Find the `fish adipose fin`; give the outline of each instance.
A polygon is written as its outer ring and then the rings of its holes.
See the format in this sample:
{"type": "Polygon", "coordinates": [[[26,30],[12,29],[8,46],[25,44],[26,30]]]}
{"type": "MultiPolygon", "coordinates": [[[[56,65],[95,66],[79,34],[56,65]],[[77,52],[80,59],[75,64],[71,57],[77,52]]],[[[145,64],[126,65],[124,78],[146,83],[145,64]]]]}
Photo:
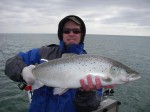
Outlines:
{"type": "Polygon", "coordinates": [[[66,88],[54,88],[53,93],[53,95],[61,95],[65,93],[65,92],[69,90],[66,88]]]}

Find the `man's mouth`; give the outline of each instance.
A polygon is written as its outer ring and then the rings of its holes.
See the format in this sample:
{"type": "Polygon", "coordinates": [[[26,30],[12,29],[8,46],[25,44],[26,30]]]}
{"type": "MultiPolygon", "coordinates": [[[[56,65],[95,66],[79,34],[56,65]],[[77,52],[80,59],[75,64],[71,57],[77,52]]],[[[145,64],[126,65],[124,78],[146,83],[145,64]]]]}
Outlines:
{"type": "Polygon", "coordinates": [[[75,41],[75,39],[66,39],[69,41],[75,41]]]}
{"type": "Polygon", "coordinates": [[[67,39],[69,40],[67,41],[72,43],[73,41],[73,43],[77,40],[73,39],[67,39]]]}

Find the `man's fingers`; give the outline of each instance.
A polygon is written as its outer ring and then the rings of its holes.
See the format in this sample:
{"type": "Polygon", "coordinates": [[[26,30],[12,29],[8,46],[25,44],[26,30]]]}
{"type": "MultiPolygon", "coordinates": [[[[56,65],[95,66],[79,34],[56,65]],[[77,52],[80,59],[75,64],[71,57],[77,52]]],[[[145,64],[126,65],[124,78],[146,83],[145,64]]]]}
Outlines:
{"type": "Polygon", "coordinates": [[[115,85],[103,86],[101,85],[101,81],[99,77],[97,75],[95,78],[95,86],[93,83],[91,75],[87,75],[86,80],[87,78],[87,86],[86,84],[84,80],[85,79],[82,79],[80,80],[81,88],[82,89],[86,91],[88,91],[94,89],[99,89],[103,87],[104,88],[113,88],[114,86],[115,85]]]}
{"type": "Polygon", "coordinates": [[[86,91],[89,91],[90,89],[89,88],[85,83],[83,79],[81,79],[80,82],[81,86],[81,90],[82,89],[86,91]]]}
{"type": "Polygon", "coordinates": [[[100,89],[101,87],[101,82],[99,77],[95,77],[96,86],[95,84],[96,89],[100,89]]]}
{"type": "Polygon", "coordinates": [[[91,75],[87,75],[87,81],[89,89],[93,89],[94,87],[92,80],[91,75]]]}

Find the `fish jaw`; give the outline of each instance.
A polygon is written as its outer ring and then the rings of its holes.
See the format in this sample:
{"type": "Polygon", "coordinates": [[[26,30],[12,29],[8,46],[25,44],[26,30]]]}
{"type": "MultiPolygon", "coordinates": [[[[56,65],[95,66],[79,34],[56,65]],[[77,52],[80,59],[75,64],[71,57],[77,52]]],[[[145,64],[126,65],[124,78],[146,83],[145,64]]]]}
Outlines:
{"type": "Polygon", "coordinates": [[[131,74],[126,77],[121,77],[121,81],[119,82],[126,83],[131,82],[137,80],[141,78],[142,77],[136,74],[131,74]]]}
{"type": "Polygon", "coordinates": [[[141,78],[142,77],[136,74],[133,74],[128,77],[127,78],[128,81],[133,81],[137,80],[141,78]]]}

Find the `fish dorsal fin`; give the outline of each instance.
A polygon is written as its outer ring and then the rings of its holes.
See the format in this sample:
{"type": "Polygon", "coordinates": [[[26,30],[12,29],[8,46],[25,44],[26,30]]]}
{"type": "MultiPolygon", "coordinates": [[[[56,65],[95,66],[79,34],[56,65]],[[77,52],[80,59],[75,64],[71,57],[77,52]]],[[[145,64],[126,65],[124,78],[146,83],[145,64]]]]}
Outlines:
{"type": "Polygon", "coordinates": [[[62,58],[65,58],[77,56],[77,54],[73,53],[64,53],[66,54],[62,54],[62,58]]]}

